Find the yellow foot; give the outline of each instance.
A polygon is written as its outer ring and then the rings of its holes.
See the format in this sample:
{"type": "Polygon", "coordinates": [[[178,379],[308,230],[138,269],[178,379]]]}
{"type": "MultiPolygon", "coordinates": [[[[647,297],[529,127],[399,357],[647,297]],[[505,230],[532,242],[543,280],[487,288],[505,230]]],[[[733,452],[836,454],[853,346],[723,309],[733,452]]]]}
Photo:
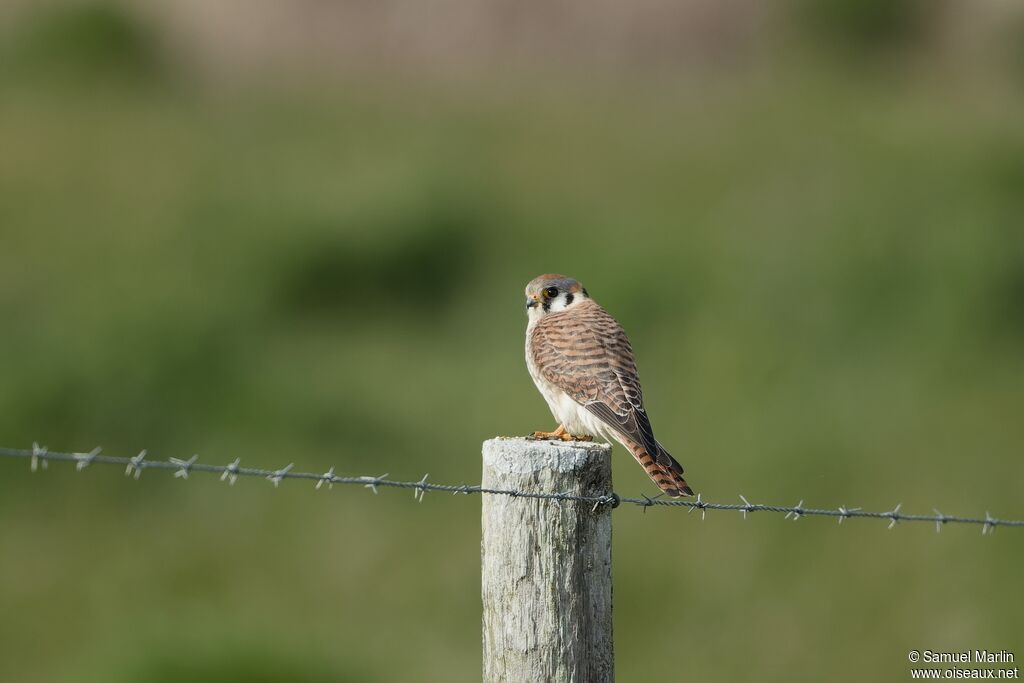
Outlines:
{"type": "Polygon", "coordinates": [[[564,426],[560,424],[557,429],[551,432],[535,431],[532,435],[533,438],[569,441],[573,439],[566,431],[564,426]]]}
{"type": "Polygon", "coordinates": [[[571,434],[565,429],[564,425],[560,425],[554,432],[534,431],[531,438],[570,441],[590,441],[594,438],[589,435],[575,435],[571,434]]]}

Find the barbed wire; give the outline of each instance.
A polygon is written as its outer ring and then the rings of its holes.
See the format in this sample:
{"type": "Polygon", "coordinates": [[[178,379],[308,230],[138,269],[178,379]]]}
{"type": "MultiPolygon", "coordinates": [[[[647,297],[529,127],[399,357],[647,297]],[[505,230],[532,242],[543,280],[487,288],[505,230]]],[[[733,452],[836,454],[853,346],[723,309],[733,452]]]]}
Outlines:
{"type": "Polygon", "coordinates": [[[428,491],[468,495],[473,494],[506,496],[510,497],[593,504],[593,511],[603,507],[614,509],[624,503],[641,507],[667,507],[686,508],[689,514],[699,509],[703,520],[709,511],[739,511],[745,520],[748,514],[759,512],[779,513],[794,521],[806,516],[837,517],[840,524],[848,518],[868,518],[888,520],[888,530],[902,522],[929,522],[935,524],[938,533],[945,524],[980,525],[982,535],[991,534],[997,526],[1024,527],[1024,520],[994,518],[987,511],[984,518],[947,515],[934,508],[934,515],[902,513],[900,504],[888,511],[865,511],[860,508],[842,506],[833,509],[805,507],[803,499],[794,506],[786,506],[752,503],[741,494],[741,503],[721,503],[704,501],[699,493],[695,500],[665,499],[659,496],[624,497],[612,492],[602,495],[586,496],[569,493],[549,493],[487,488],[477,485],[428,483],[428,475],[417,481],[399,481],[388,479],[389,474],[374,476],[345,476],[336,474],[334,466],[322,474],[293,471],[294,462],[276,470],[240,466],[240,457],[223,466],[199,462],[199,455],[194,455],[188,459],[148,460],[146,449],[131,457],[103,455],[100,447],[85,453],[55,452],[34,443],[31,450],[0,447],[0,457],[29,459],[32,472],[47,468],[50,461],[74,462],[79,472],[94,464],[125,466],[125,474],[138,480],[145,469],[171,470],[175,478],[188,479],[192,472],[220,474],[220,479],[232,485],[241,477],[257,477],[269,480],[276,488],[286,479],[314,481],[316,489],[337,485],[359,485],[372,490],[375,495],[380,488],[412,489],[416,500],[421,502],[428,491]]]}

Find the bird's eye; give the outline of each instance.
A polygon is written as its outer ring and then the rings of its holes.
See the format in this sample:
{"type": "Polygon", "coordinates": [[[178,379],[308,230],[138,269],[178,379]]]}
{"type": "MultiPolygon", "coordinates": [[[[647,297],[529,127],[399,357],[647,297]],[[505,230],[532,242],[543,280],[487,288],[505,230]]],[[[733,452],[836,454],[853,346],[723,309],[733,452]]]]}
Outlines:
{"type": "Polygon", "coordinates": [[[545,298],[555,298],[558,294],[558,289],[555,287],[548,287],[543,291],[545,298]]]}

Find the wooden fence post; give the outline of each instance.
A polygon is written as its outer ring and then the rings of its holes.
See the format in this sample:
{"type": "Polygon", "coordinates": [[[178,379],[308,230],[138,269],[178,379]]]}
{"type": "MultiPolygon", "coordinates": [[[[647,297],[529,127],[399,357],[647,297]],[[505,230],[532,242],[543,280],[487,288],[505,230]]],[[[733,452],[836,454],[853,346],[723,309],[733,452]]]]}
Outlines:
{"type": "MultiPolygon", "coordinates": [[[[612,625],[611,542],[611,509],[583,502],[547,500],[487,494],[482,499],[483,680],[487,683],[534,683],[544,681],[587,683],[609,683],[614,680],[612,625]]],[[[603,444],[542,441],[519,438],[498,438],[484,442],[482,487],[538,493],[596,496],[611,492],[610,447],[603,444]]]]}

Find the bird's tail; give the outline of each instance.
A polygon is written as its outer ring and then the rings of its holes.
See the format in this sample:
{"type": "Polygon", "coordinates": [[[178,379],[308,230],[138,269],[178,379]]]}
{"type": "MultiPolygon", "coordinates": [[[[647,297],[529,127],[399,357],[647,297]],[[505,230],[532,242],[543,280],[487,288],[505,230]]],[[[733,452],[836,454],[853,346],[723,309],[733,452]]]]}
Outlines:
{"type": "Polygon", "coordinates": [[[623,439],[622,443],[628,449],[658,487],[666,494],[671,497],[693,496],[693,491],[683,477],[684,468],[658,443],[659,452],[655,455],[650,454],[645,447],[630,439],[623,439]]]}

